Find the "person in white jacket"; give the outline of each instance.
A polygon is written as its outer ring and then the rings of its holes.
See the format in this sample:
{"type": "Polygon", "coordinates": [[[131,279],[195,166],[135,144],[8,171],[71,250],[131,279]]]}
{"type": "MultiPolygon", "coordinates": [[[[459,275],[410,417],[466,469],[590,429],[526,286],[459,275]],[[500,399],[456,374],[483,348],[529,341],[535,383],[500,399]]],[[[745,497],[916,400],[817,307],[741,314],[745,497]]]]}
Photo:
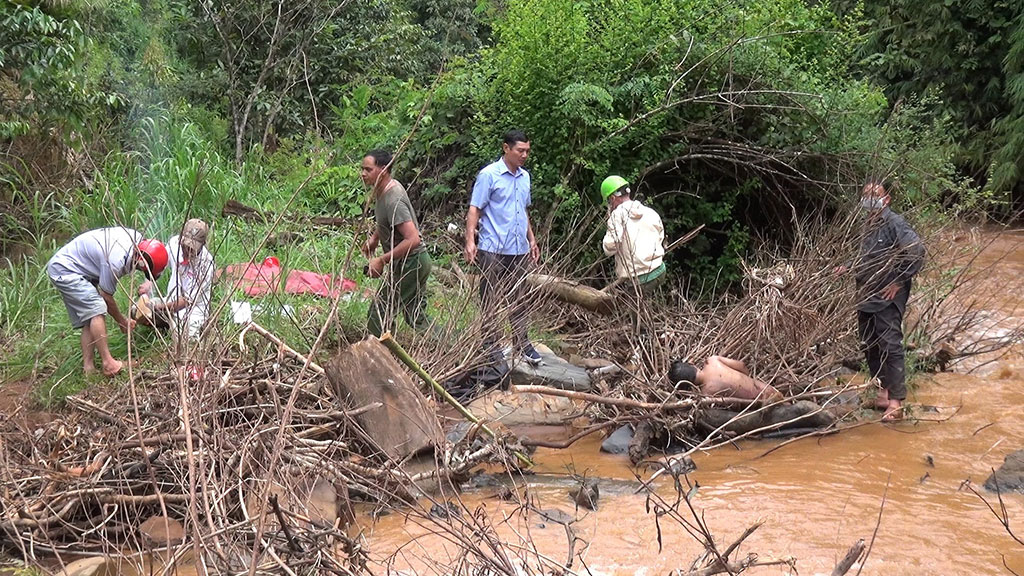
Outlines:
{"type": "Polygon", "coordinates": [[[615,258],[616,275],[620,282],[639,289],[640,294],[649,295],[664,282],[666,269],[663,259],[665,253],[664,242],[664,227],[660,216],[655,210],[631,198],[631,191],[628,182],[622,177],[613,175],[606,178],[601,185],[602,197],[608,202],[609,210],[606,233],[603,240],[604,253],[615,258]]]}

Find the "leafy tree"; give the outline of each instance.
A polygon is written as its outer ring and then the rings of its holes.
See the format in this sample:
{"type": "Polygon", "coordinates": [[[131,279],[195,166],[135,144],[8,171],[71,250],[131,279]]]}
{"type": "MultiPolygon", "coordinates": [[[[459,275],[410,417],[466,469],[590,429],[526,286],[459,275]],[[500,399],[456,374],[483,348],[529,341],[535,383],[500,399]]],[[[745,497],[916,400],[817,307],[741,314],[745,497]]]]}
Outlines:
{"type": "MultiPolygon", "coordinates": [[[[999,194],[1015,190],[1019,200],[1022,185],[1024,148],[1024,82],[1021,78],[1021,63],[1024,50],[1024,3],[1019,0],[975,0],[964,2],[913,0],[878,1],[868,0],[862,3],[869,19],[864,28],[869,37],[859,52],[859,65],[870,73],[884,88],[893,106],[923,97],[932,97],[935,115],[949,115],[957,147],[955,160],[968,176],[999,194]]],[[[848,2],[839,2],[839,10],[848,9],[848,2]]]]}
{"type": "Polygon", "coordinates": [[[79,23],[73,19],[59,18],[44,12],[39,6],[29,7],[5,2],[0,8],[0,96],[6,104],[0,108],[0,139],[27,133],[36,121],[49,125],[81,122],[87,100],[76,66],[87,43],[79,23]]]}
{"type": "Polygon", "coordinates": [[[258,141],[265,143],[270,136],[277,116],[282,110],[286,96],[304,81],[308,73],[308,51],[317,37],[338,13],[346,7],[347,1],[307,0],[292,2],[264,0],[255,2],[224,0],[200,3],[191,14],[191,18],[206,26],[197,27],[192,46],[206,62],[215,62],[223,76],[226,97],[230,105],[230,115],[233,132],[235,161],[240,164],[252,138],[251,133],[255,128],[261,135],[258,141]],[[216,56],[206,53],[207,46],[213,49],[216,56]]]}
{"type": "Polygon", "coordinates": [[[480,50],[489,38],[490,32],[487,15],[494,10],[487,2],[474,0],[406,0],[408,10],[411,14],[410,24],[418,28],[423,36],[421,41],[422,61],[425,74],[433,74],[440,70],[443,64],[453,58],[469,56],[480,50]]]}
{"type": "MultiPolygon", "coordinates": [[[[294,3],[225,0],[198,5],[180,0],[171,0],[181,18],[175,40],[179,54],[197,71],[182,86],[191,101],[204,101],[230,117],[236,163],[254,143],[273,150],[282,138],[299,137],[308,132],[327,137],[341,129],[333,111],[362,87],[380,88],[387,97],[396,81],[431,82],[444,59],[479,48],[478,29],[482,26],[466,0],[436,1],[373,0],[305,0],[294,3]]],[[[397,102],[375,97],[375,102],[383,106],[397,102]]]]}

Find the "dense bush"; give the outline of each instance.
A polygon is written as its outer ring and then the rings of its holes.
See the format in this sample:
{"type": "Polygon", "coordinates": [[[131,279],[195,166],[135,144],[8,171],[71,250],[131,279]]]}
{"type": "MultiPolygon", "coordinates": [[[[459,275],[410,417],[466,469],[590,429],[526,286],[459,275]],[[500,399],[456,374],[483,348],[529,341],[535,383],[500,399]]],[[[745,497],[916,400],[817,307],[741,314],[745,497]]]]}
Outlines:
{"type": "MultiPolygon", "coordinates": [[[[751,235],[785,235],[791,214],[824,204],[838,208],[866,174],[895,176],[916,204],[955,200],[962,209],[976,209],[995,196],[973,194],[949,163],[961,151],[954,113],[936,115],[930,98],[918,94],[892,106],[882,88],[858,77],[853,64],[864,50],[862,32],[872,22],[859,11],[796,0],[753,0],[724,5],[706,0],[604,0],[570,3],[557,0],[353,0],[343,3],[303,0],[279,12],[273,2],[118,1],[101,4],[69,2],[6,8],[0,84],[20,94],[37,93],[32,106],[0,118],[9,140],[26,142],[25,133],[50,134],[47,119],[88,118],[65,127],[60,145],[80,150],[72,184],[63,181],[60,194],[83,194],[87,207],[104,204],[103,187],[115,180],[134,183],[140,201],[93,214],[119,218],[181,213],[184,197],[204,178],[211,182],[260,173],[281,189],[296,188],[311,171],[317,174],[297,200],[296,208],[354,216],[362,212],[362,189],[356,165],[365,150],[383,145],[402,150],[396,171],[422,207],[461,213],[476,170],[499,155],[499,135],[515,126],[532,136],[537,222],[552,247],[577,234],[582,215],[600,219],[596,184],[610,172],[624,175],[662,211],[672,238],[703,222],[709,232],[677,254],[679,273],[733,271],[751,235]],[[188,137],[203,151],[182,174],[168,174],[153,159],[152,149],[188,137]],[[234,160],[234,167],[211,168],[206,157],[215,153],[234,160]]],[[[23,154],[6,158],[4,203],[36,186],[23,154]]],[[[214,215],[225,186],[201,183],[190,205],[214,215]]]]}
{"type": "Polygon", "coordinates": [[[1001,210],[1005,212],[1010,208],[1005,202],[1015,196],[1018,208],[1024,200],[1024,3],[1019,0],[997,0],[962,2],[934,2],[927,0],[867,1],[863,2],[836,1],[838,11],[847,10],[851,4],[864,11],[863,29],[866,40],[859,45],[855,58],[858,69],[866,71],[885,91],[894,108],[908,102],[925,103],[929,114],[936,117],[949,117],[952,159],[964,175],[986,188],[986,196],[992,201],[1003,202],[1001,210]]]}

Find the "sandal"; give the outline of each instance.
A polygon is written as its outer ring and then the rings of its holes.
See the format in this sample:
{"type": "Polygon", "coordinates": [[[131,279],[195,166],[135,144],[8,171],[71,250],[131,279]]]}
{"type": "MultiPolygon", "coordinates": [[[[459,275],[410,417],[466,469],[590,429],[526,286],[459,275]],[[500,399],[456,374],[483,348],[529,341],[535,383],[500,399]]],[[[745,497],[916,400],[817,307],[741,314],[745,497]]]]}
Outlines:
{"type": "Polygon", "coordinates": [[[882,416],[881,421],[884,422],[897,422],[902,420],[904,416],[904,408],[901,404],[900,406],[888,408],[882,416]]]}

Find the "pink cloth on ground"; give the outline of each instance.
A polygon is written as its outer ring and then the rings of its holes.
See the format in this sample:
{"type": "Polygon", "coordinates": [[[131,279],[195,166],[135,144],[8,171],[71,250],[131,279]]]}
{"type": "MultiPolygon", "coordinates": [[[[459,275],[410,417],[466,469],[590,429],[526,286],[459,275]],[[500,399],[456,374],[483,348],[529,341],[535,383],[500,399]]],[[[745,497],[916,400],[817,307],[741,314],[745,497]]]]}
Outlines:
{"type": "MultiPolygon", "coordinates": [[[[218,272],[232,281],[239,280],[238,288],[249,297],[261,296],[278,291],[280,284],[281,268],[276,258],[270,257],[258,264],[241,263],[229,265],[218,272]]],[[[343,292],[351,292],[357,289],[356,283],[351,280],[326,274],[300,270],[290,270],[285,281],[284,292],[288,294],[311,294],[332,298],[343,292]]]]}
{"type": "Polygon", "coordinates": [[[289,294],[301,294],[310,293],[320,296],[334,298],[341,292],[351,292],[356,290],[357,286],[354,281],[343,278],[332,278],[332,275],[300,270],[291,270],[286,278],[285,287],[285,292],[289,294]]]}

